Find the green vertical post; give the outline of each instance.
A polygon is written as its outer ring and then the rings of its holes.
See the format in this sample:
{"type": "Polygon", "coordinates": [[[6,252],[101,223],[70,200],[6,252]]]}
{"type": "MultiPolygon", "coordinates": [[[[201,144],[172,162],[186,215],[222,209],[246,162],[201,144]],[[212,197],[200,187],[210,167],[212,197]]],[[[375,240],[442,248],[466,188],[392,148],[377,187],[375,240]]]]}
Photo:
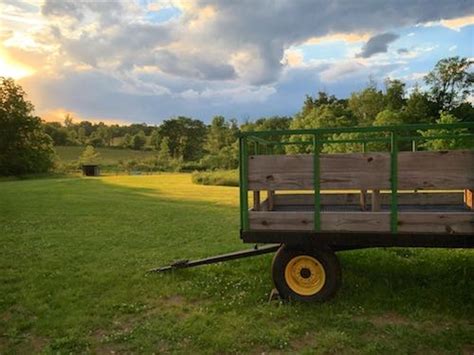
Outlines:
{"type": "Polygon", "coordinates": [[[320,217],[321,208],[320,204],[321,200],[320,191],[320,161],[319,157],[320,153],[320,146],[319,137],[316,133],[313,137],[313,165],[314,199],[314,231],[318,233],[321,229],[321,221],[320,217]]]}
{"type": "Polygon", "coordinates": [[[367,152],[367,142],[364,141],[362,144],[362,152],[365,153],[367,152]]]}
{"type": "Polygon", "coordinates": [[[412,140],[412,151],[415,152],[416,152],[417,147],[416,144],[416,140],[412,140]]]}
{"type": "Polygon", "coordinates": [[[241,200],[242,226],[242,230],[246,232],[249,228],[248,211],[248,148],[247,139],[244,137],[241,141],[241,173],[241,200]]]}
{"type": "Polygon", "coordinates": [[[243,227],[243,211],[242,207],[243,201],[243,190],[242,183],[243,179],[242,174],[242,169],[243,161],[242,154],[243,138],[239,136],[239,157],[238,155],[239,161],[239,194],[240,220],[240,224],[241,230],[243,227]]]}
{"type": "Polygon", "coordinates": [[[391,230],[392,234],[396,234],[398,229],[398,146],[397,133],[393,131],[391,133],[391,175],[390,179],[391,185],[391,216],[390,220],[391,230]]]}

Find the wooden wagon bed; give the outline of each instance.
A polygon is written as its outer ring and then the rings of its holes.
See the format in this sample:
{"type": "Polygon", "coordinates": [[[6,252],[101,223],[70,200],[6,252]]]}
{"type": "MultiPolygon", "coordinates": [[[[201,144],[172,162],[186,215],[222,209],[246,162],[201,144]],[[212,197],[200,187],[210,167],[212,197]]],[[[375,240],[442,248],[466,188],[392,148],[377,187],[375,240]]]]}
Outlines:
{"type": "MultiPolygon", "coordinates": [[[[397,233],[469,234],[474,236],[474,213],[472,199],[474,187],[474,151],[439,151],[437,152],[399,152],[398,157],[397,223],[397,233]],[[458,191],[446,192],[454,189],[458,191]]],[[[389,233],[391,229],[391,208],[390,153],[348,153],[346,154],[321,154],[319,158],[320,182],[320,205],[319,210],[320,232],[372,232],[389,233]],[[352,192],[340,193],[339,190],[352,190],[352,192]]],[[[313,156],[308,154],[299,155],[259,155],[249,156],[248,171],[248,189],[253,191],[254,203],[248,212],[249,231],[314,231],[315,194],[303,192],[313,190],[314,186],[313,156]],[[269,196],[265,201],[259,201],[262,190],[269,196]],[[287,193],[293,190],[300,193],[287,193]]]]}

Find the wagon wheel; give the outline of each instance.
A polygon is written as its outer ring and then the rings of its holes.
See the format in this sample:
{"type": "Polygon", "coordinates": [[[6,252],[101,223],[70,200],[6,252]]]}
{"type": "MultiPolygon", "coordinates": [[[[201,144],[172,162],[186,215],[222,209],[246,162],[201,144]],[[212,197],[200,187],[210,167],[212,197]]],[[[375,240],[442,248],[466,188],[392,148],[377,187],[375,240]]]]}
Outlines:
{"type": "Polygon", "coordinates": [[[272,274],[274,283],[281,297],[285,299],[303,301],[325,301],[334,296],[341,284],[341,270],[339,262],[334,252],[328,249],[309,249],[305,250],[293,249],[283,245],[277,252],[274,257],[272,265],[272,274]]]}

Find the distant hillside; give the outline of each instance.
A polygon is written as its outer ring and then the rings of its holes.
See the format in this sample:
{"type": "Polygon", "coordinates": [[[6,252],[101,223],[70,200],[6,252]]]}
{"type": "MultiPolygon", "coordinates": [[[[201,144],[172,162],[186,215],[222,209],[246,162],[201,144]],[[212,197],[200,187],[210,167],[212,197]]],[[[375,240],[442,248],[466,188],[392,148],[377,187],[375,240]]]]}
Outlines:
{"type": "MultiPolygon", "coordinates": [[[[157,153],[153,151],[140,151],[128,149],[100,148],[96,148],[96,150],[100,155],[101,163],[105,165],[116,165],[119,160],[125,161],[132,160],[140,160],[153,157],[157,153]]],[[[61,161],[66,163],[71,162],[78,160],[85,147],[81,146],[55,146],[55,149],[61,161]]]]}

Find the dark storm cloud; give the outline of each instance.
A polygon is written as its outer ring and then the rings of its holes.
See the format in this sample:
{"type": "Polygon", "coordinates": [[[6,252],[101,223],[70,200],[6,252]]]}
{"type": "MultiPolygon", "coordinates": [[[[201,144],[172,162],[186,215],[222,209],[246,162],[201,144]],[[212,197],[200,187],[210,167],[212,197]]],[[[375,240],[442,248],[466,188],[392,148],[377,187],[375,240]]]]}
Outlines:
{"type": "Polygon", "coordinates": [[[182,53],[177,55],[167,50],[159,50],[154,53],[157,66],[166,73],[175,74],[173,75],[209,80],[223,80],[235,78],[235,71],[232,66],[224,63],[216,63],[205,58],[194,55],[190,55],[186,53],[182,53]]]}
{"type": "Polygon", "coordinates": [[[375,54],[387,52],[389,44],[399,38],[399,35],[391,33],[385,33],[372,36],[363,47],[361,52],[356,56],[364,58],[368,58],[375,54]]]}

